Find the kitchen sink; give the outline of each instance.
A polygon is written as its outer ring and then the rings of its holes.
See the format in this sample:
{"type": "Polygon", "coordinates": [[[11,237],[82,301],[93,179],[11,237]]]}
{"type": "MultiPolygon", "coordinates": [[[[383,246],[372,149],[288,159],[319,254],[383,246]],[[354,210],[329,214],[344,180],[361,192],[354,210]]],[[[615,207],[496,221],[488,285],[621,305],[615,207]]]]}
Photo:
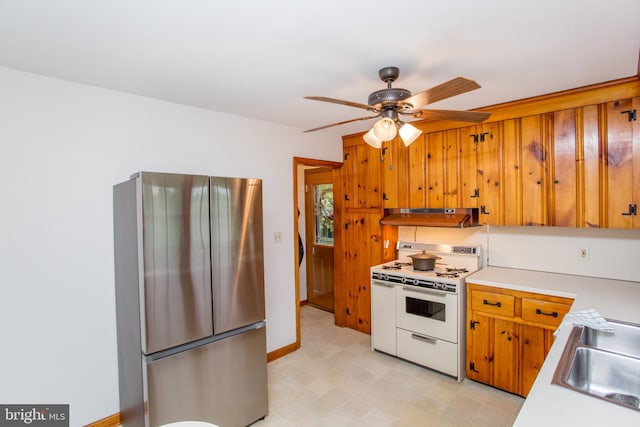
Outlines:
{"type": "Polygon", "coordinates": [[[555,372],[552,383],[590,396],[606,400],[612,403],[640,411],[640,326],[616,321],[609,321],[614,328],[614,333],[603,332],[580,326],[574,326],[555,372]]]}
{"type": "Polygon", "coordinates": [[[622,322],[615,322],[611,321],[609,322],[614,328],[614,333],[600,331],[589,328],[583,328],[579,341],[583,345],[610,351],[631,356],[640,357],[640,325],[636,325],[622,322]]]}

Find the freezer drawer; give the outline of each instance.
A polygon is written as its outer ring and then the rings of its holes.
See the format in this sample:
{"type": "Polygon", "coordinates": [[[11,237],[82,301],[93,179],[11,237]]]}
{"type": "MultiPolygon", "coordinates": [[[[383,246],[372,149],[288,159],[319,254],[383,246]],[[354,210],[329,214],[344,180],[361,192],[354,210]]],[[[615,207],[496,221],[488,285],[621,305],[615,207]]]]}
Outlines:
{"type": "Polygon", "coordinates": [[[172,422],[187,420],[210,422],[222,427],[245,426],[267,415],[268,408],[267,395],[266,339],[265,328],[261,327],[193,349],[166,357],[146,364],[147,382],[148,412],[146,422],[146,426],[159,426],[172,422]]]}

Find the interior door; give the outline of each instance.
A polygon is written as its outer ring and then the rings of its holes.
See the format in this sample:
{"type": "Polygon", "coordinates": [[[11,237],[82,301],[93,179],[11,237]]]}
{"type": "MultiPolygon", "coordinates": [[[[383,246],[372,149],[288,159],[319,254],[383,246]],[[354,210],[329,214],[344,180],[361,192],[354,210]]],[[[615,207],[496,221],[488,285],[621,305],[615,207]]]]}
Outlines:
{"type": "Polygon", "coordinates": [[[333,280],[334,244],[333,189],[331,168],[318,168],[305,170],[305,217],[307,241],[307,302],[320,308],[333,312],[334,308],[334,287],[333,280]]]}

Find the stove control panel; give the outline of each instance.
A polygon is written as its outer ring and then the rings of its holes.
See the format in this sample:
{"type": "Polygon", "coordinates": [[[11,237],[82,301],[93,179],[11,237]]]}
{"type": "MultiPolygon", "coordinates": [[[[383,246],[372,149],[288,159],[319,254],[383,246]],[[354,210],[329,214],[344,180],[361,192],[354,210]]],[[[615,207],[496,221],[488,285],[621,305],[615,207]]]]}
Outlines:
{"type": "Polygon", "coordinates": [[[438,290],[451,293],[456,293],[457,289],[456,284],[450,284],[421,279],[414,278],[384,273],[372,272],[371,277],[374,280],[379,280],[391,283],[414,286],[422,288],[438,290]]]}

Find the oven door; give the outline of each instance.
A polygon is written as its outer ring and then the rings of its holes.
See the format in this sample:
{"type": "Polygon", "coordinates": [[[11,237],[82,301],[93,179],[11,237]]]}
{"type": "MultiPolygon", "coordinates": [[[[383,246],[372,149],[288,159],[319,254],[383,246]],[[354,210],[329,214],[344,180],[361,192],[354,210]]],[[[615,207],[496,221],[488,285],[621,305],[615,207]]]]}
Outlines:
{"type": "Polygon", "coordinates": [[[424,336],[448,341],[452,343],[458,343],[458,313],[457,294],[407,285],[397,286],[396,303],[397,323],[398,327],[424,336]]]}

